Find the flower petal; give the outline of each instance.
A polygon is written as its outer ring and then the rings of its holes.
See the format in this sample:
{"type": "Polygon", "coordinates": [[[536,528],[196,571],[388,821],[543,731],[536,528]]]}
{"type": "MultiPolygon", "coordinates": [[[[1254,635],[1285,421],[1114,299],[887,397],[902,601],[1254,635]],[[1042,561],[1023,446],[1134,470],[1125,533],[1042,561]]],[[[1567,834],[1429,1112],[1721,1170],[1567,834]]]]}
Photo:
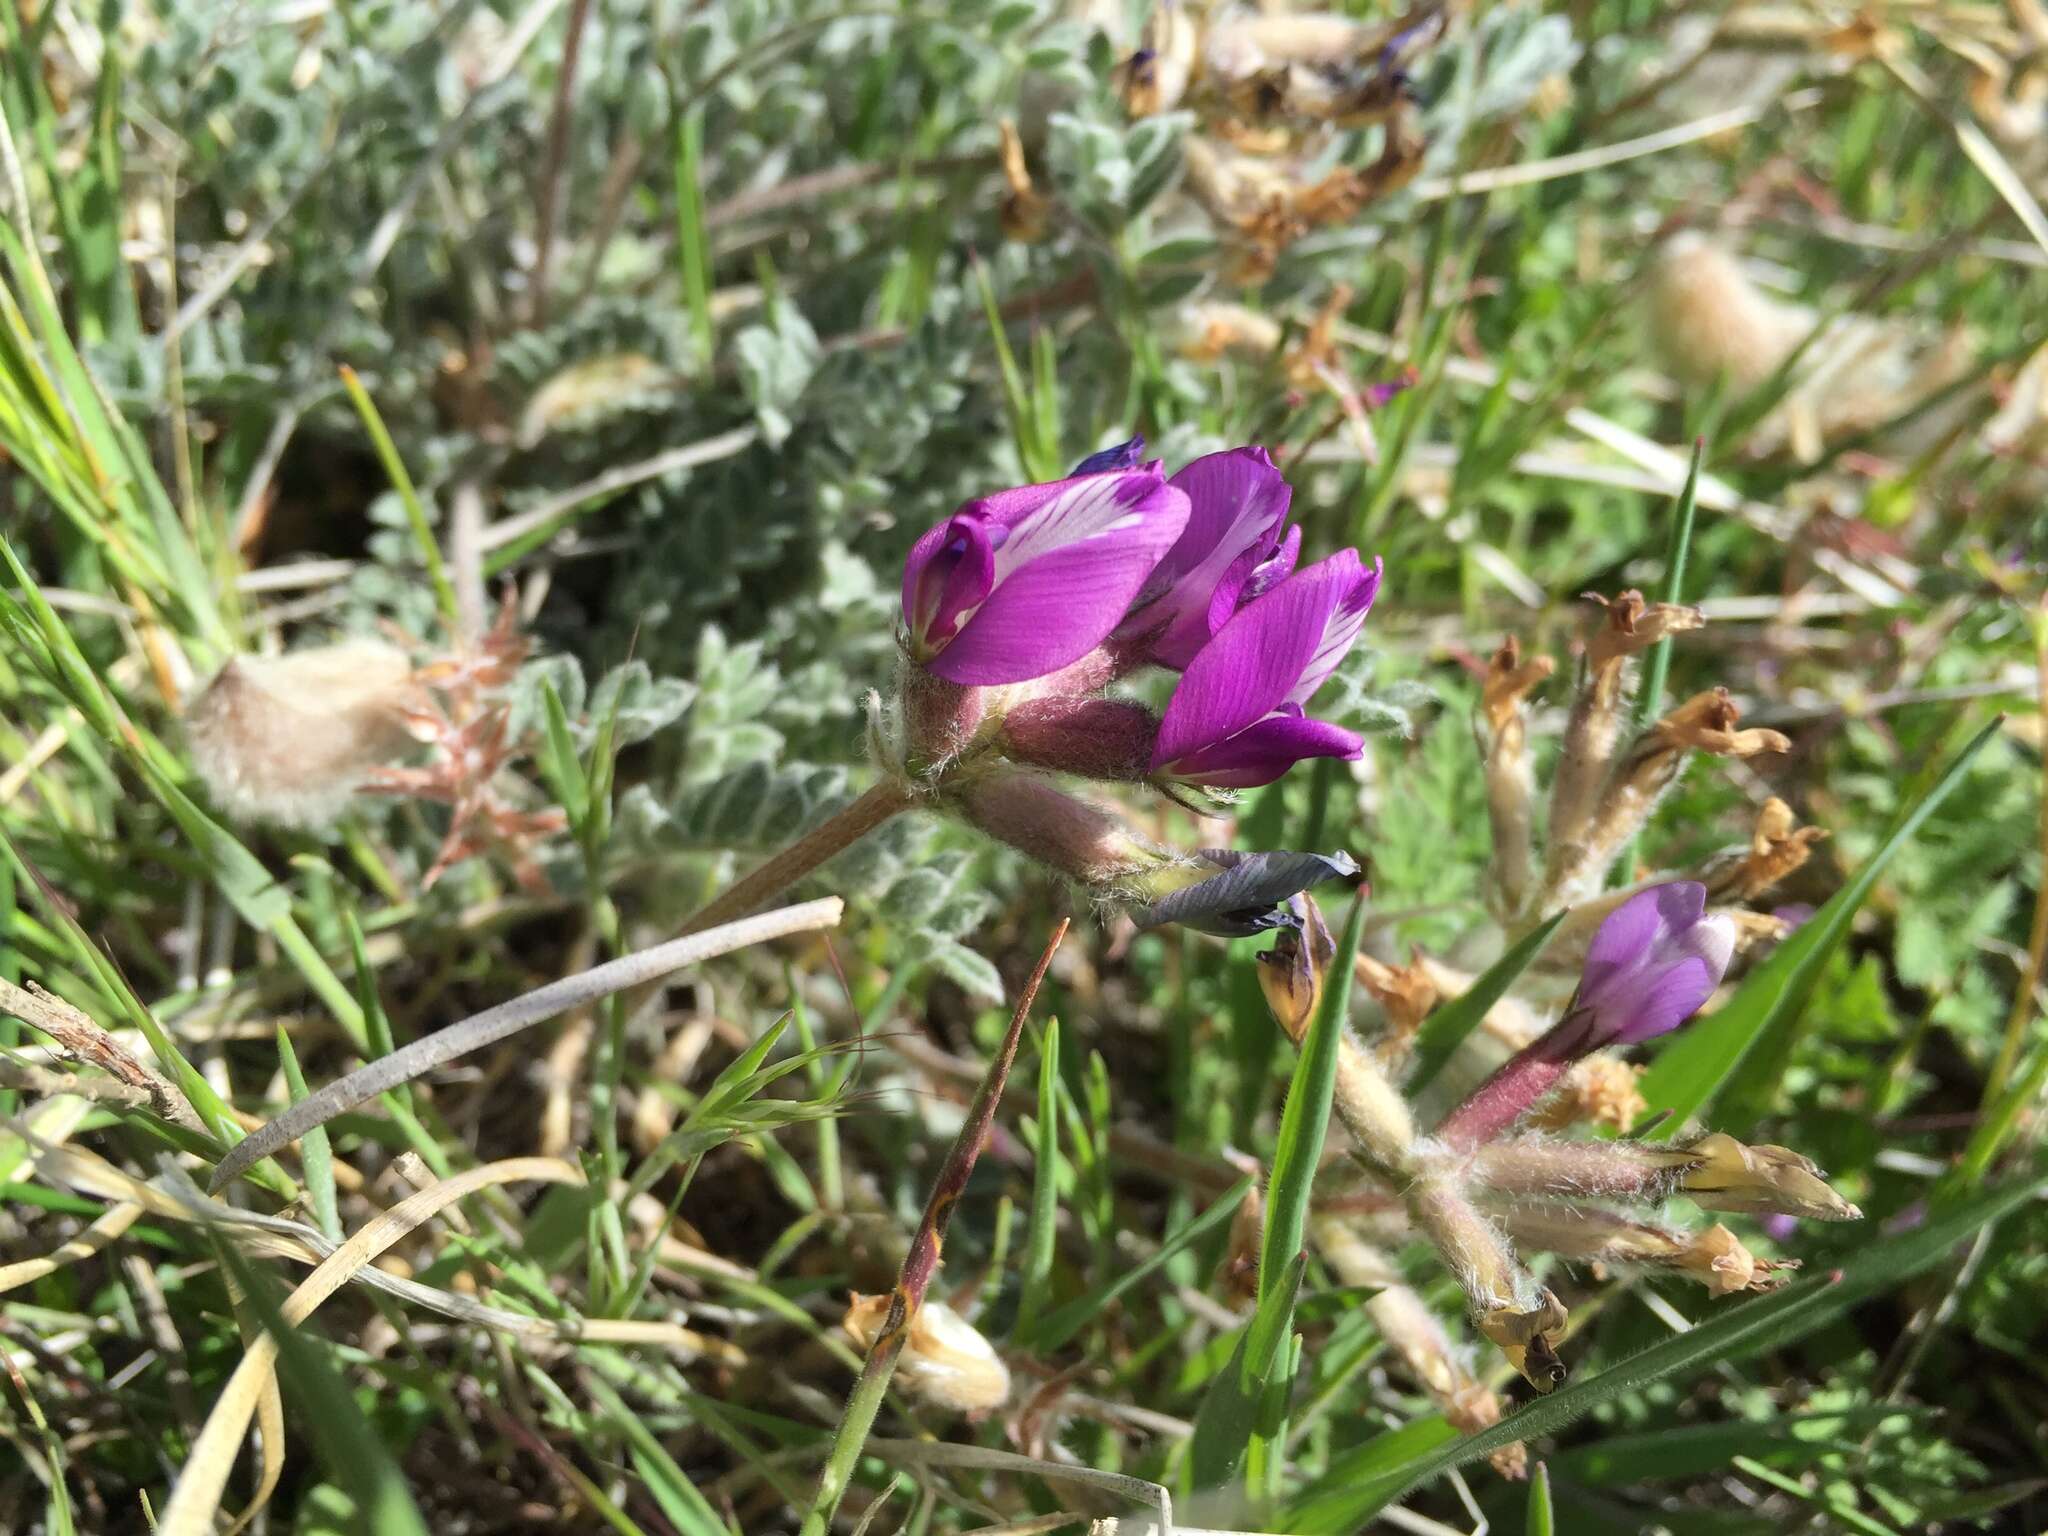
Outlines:
{"type": "Polygon", "coordinates": [[[1132,914],[1140,930],[1173,922],[1222,937],[1246,937],[1275,927],[1294,926],[1300,920],[1280,906],[1298,893],[1327,880],[1356,875],[1358,864],[1343,851],[1328,856],[1302,852],[1240,853],[1228,850],[1202,850],[1201,857],[1222,868],[1218,875],[1185,887],[1132,914]]]}
{"type": "Polygon", "coordinates": [[[1330,616],[1314,655],[1287,697],[1290,702],[1304,706],[1345,657],[1357,640],[1379,587],[1383,569],[1381,560],[1377,556],[1369,570],[1360,567],[1356,552],[1346,550],[1324,563],[1329,564],[1348,556],[1357,573],[1354,583],[1330,616]]]}
{"type": "Polygon", "coordinates": [[[1578,993],[1578,1003],[1598,1018],[1593,1032],[1599,1044],[1636,1043],[1675,1029],[1705,1004],[1724,975],[1735,945],[1734,925],[1724,917],[1705,917],[1706,888],[1695,882],[1675,882],[1642,890],[1604,919],[1590,946],[1578,993]]]}
{"type": "Polygon", "coordinates": [[[1186,529],[1147,582],[1147,591],[1156,594],[1157,607],[1148,610],[1138,622],[1163,623],[1148,647],[1152,658],[1163,665],[1181,670],[1236,608],[1236,596],[1255,566],[1272,555],[1291,500],[1291,490],[1263,448],[1252,446],[1204,456],[1183,467],[1169,482],[1189,495],[1191,510],[1186,529]]]}
{"type": "Polygon", "coordinates": [[[1146,444],[1145,438],[1141,434],[1087,456],[1072,471],[1073,477],[1097,473],[1128,470],[1137,467],[1142,460],[1146,444]]]}
{"type": "Polygon", "coordinates": [[[1237,613],[1191,660],[1163,715],[1152,763],[1155,772],[1200,749],[1226,739],[1279,709],[1321,648],[1333,616],[1351,595],[1362,575],[1356,552],[1347,550],[1297,573],[1237,613]]]}
{"type": "Polygon", "coordinates": [[[994,583],[993,551],[987,519],[968,513],[957,514],[931,529],[917,541],[906,560],[901,605],[914,650],[923,653],[950,640],[962,616],[985,599],[994,583]]]}
{"type": "Polygon", "coordinates": [[[1250,788],[1272,783],[1298,762],[1314,757],[1358,758],[1364,749],[1361,736],[1333,724],[1305,717],[1294,711],[1274,714],[1217,743],[1198,749],[1169,766],[1173,778],[1214,788],[1250,788]]]}
{"type": "Polygon", "coordinates": [[[1095,649],[1119,623],[1151,570],[1180,534],[1187,518],[1187,498],[1152,470],[1089,476],[1060,483],[1033,505],[1012,493],[995,514],[1005,526],[992,541],[994,587],[946,646],[926,663],[932,673],[962,685],[987,686],[1027,681],[1063,668],[1095,649]]]}

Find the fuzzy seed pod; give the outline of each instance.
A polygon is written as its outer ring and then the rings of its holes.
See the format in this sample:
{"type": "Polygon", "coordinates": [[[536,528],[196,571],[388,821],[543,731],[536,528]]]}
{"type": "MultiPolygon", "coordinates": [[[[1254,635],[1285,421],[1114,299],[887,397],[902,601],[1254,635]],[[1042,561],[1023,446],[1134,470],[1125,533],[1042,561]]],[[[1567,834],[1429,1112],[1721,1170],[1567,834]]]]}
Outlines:
{"type": "MultiPolygon", "coordinates": [[[[1427,1303],[1403,1281],[1398,1269],[1381,1249],[1366,1241],[1349,1222],[1333,1217],[1321,1217],[1313,1226],[1317,1245],[1334,1274],[1344,1285],[1374,1288],[1364,1306],[1384,1340],[1397,1352],[1413,1377],[1440,1406],[1448,1421],[1465,1434],[1476,1433],[1498,1422],[1501,1412],[1499,1397],[1476,1378],[1464,1356],[1427,1303]]],[[[1519,1441],[1494,1453],[1491,1463],[1502,1476],[1515,1480],[1527,1476],[1527,1450],[1519,1441]]]]}
{"type": "Polygon", "coordinates": [[[1554,1205],[1516,1207],[1505,1218],[1514,1239],[1528,1249],[1550,1252],[1569,1259],[1610,1266],[1670,1271],[1698,1280],[1715,1296],[1753,1290],[1769,1290],[1783,1283],[1782,1271],[1797,1267],[1796,1263],[1756,1258],[1725,1225],[1716,1224],[1697,1233],[1635,1220],[1596,1207],[1554,1205]]]}
{"type": "Polygon", "coordinates": [[[407,727],[407,710],[415,698],[412,667],[403,653],[379,641],[355,640],[274,657],[238,657],[229,661],[186,705],[185,727],[192,760],[217,803],[236,819],[303,828],[325,826],[340,815],[374,770],[402,756],[414,740],[407,727]]]}
{"type": "MultiPolygon", "coordinates": [[[[955,1311],[942,1302],[926,1300],[909,1323],[908,1337],[896,1367],[896,1380],[939,1407],[965,1414],[984,1413],[1002,1405],[1010,1393],[1010,1372],[987,1339],[955,1311]]],[[[892,1299],[889,1295],[854,1296],[842,1324],[846,1332],[862,1350],[871,1349],[888,1316],[892,1299]]]]}
{"type": "Polygon", "coordinates": [[[1692,388],[1708,388],[1719,375],[1736,392],[1746,392],[1763,383],[1787,359],[1811,326],[1807,315],[1773,299],[1758,288],[1730,253],[1692,231],[1674,234],[1654,267],[1651,291],[1652,330],[1658,346],[1671,370],[1692,388]]]}

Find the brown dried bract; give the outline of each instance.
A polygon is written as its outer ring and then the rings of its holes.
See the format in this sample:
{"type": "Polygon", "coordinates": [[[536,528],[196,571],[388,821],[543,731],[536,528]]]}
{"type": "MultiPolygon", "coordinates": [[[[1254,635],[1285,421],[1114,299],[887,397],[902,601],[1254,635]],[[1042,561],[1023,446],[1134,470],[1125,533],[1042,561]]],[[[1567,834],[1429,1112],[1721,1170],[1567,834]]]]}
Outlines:
{"type": "Polygon", "coordinates": [[[1700,750],[1716,755],[1746,758],[1764,753],[1785,753],[1792,744],[1782,733],[1766,728],[1736,729],[1741,712],[1726,688],[1719,687],[1697,694],[1658,721],[1652,733],[1657,744],[1666,748],[1700,750]]]}
{"type": "Polygon", "coordinates": [[[1050,201],[1034,187],[1025,156],[1023,144],[1013,121],[1005,119],[999,123],[1001,169],[1007,189],[999,208],[1000,225],[1008,238],[1027,243],[1042,239],[1049,223],[1050,201]]]}
{"type": "Polygon", "coordinates": [[[1518,637],[1509,635],[1490,659],[1482,693],[1482,706],[1489,725],[1497,736],[1519,713],[1528,695],[1550,678],[1555,670],[1555,660],[1547,655],[1536,655],[1523,662],[1518,637]]]}

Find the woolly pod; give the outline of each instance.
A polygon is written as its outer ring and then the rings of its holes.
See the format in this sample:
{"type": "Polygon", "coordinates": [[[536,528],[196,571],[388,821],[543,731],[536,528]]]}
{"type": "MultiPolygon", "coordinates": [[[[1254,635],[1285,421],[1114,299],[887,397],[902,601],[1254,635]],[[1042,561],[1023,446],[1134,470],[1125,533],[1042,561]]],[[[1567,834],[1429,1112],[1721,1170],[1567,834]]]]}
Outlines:
{"type": "Polygon", "coordinates": [[[192,759],[215,800],[234,818],[300,828],[319,827],[334,821],[378,768],[399,759],[414,743],[407,716],[418,697],[412,666],[401,651],[375,640],[353,640],[273,657],[233,657],[187,702],[184,722],[192,759]]]}
{"type": "MultiPolygon", "coordinates": [[[[908,1323],[908,1337],[896,1366],[896,1381],[938,1407],[964,1414],[982,1414],[1001,1406],[1009,1396],[1011,1381],[1009,1370],[988,1340],[945,1302],[925,1300],[908,1323]]],[[[854,1295],[841,1326],[861,1349],[869,1350],[886,1324],[892,1302],[891,1295],[854,1295]]]]}

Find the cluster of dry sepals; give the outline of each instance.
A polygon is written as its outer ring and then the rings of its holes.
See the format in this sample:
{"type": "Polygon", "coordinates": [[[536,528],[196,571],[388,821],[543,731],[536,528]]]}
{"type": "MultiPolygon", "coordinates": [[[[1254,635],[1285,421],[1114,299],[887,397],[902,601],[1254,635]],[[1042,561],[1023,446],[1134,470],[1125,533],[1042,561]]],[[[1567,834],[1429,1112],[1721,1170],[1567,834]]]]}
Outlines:
{"type": "MultiPolygon", "coordinates": [[[[1536,860],[1535,785],[1527,737],[1527,700],[1555,670],[1546,656],[1525,660],[1512,636],[1489,662],[1476,724],[1485,770],[1493,849],[1487,892],[1489,908],[1507,933],[1519,934],[1566,907],[1590,926],[1613,904],[1597,902],[1615,860],[1636,838],[1660,799],[1674,786],[1695,753],[1740,758],[1786,752],[1791,742],[1776,730],[1739,728],[1740,710],[1724,688],[1709,689],[1683,701],[1631,738],[1628,729],[1630,674],[1644,652],[1665,638],[1699,628],[1705,619],[1694,607],[1646,603],[1639,592],[1627,591],[1612,600],[1588,594],[1603,610],[1603,620],[1588,644],[1583,670],[1570,706],[1550,791],[1540,870],[1536,860]]],[[[1717,900],[1751,900],[1801,866],[1820,832],[1795,829],[1783,802],[1771,801],[1759,823],[1755,844],[1733,868],[1719,858],[1708,887],[1717,900]]]]}
{"type": "Polygon", "coordinates": [[[1285,248],[1316,229],[1347,223],[1366,207],[1410,182],[1421,168],[1424,144],[1403,63],[1441,33],[1441,17],[1429,11],[1389,24],[1370,24],[1335,15],[1237,12],[1159,0],[1147,20],[1140,47],[1124,68],[1121,86],[1125,106],[1134,118],[1183,109],[1194,111],[1200,126],[1185,145],[1187,185],[1230,244],[1232,277],[1250,284],[1265,280],[1285,248]],[[1374,125],[1383,129],[1382,151],[1370,165],[1312,174],[1306,169],[1335,132],[1374,125]]]}
{"type": "MultiPolygon", "coordinates": [[[[1754,1255],[1727,1225],[1675,1226],[1657,1212],[1676,1195],[1711,1211],[1770,1212],[1819,1221],[1858,1216],[1808,1160],[1783,1147],[1746,1145],[1718,1132],[1675,1145],[1571,1137],[1571,1130],[1595,1125],[1626,1132],[1644,1113],[1635,1068],[1602,1050],[1582,1057],[1505,1132],[1469,1145],[1449,1132],[1423,1132],[1402,1081],[1418,1033],[1433,1009],[1471,986],[1471,975],[1421,954],[1402,964],[1362,954],[1356,976],[1379,1005],[1383,1030],[1371,1044],[1347,1034],[1341,1044],[1334,1103],[1360,1162],[1385,1195],[1322,1217],[1315,1233],[1325,1260],[1350,1283],[1379,1283],[1388,1336],[1416,1379],[1462,1424],[1489,1423],[1499,1410],[1438,1327],[1424,1327],[1386,1251],[1419,1235],[1428,1240],[1465,1290],[1472,1323],[1540,1390],[1560,1382],[1567,1308],[1528,1268],[1522,1255],[1547,1253],[1584,1267],[1664,1273],[1693,1280],[1715,1295],[1773,1287],[1789,1264],[1754,1255]]],[[[1602,890],[1608,870],[1694,754],[1746,757],[1790,747],[1777,732],[1744,728],[1725,689],[1696,694],[1638,731],[1628,723],[1633,671],[1649,646],[1704,622],[1697,609],[1649,604],[1630,591],[1606,601],[1571,700],[1540,839],[1528,715],[1529,699],[1556,671],[1549,657],[1525,657],[1512,638],[1490,660],[1475,726],[1484,763],[1494,845],[1488,890],[1490,910],[1511,937],[1568,910],[1550,950],[1575,970],[1597,928],[1631,892],[1602,890]]],[[[1802,865],[1821,836],[1774,798],[1761,810],[1751,839],[1689,873],[1717,904],[1753,902],[1802,865]]],[[[1298,1041],[1312,1016],[1320,925],[1311,920],[1299,945],[1284,944],[1263,972],[1278,1022],[1298,1041]]],[[[1484,1030],[1514,1050],[1543,1037],[1550,1014],[1542,1002],[1509,995],[1491,1009],[1484,1030]]],[[[1743,938],[1780,936],[1784,924],[1762,914],[1721,912],[1743,938]]]]}

